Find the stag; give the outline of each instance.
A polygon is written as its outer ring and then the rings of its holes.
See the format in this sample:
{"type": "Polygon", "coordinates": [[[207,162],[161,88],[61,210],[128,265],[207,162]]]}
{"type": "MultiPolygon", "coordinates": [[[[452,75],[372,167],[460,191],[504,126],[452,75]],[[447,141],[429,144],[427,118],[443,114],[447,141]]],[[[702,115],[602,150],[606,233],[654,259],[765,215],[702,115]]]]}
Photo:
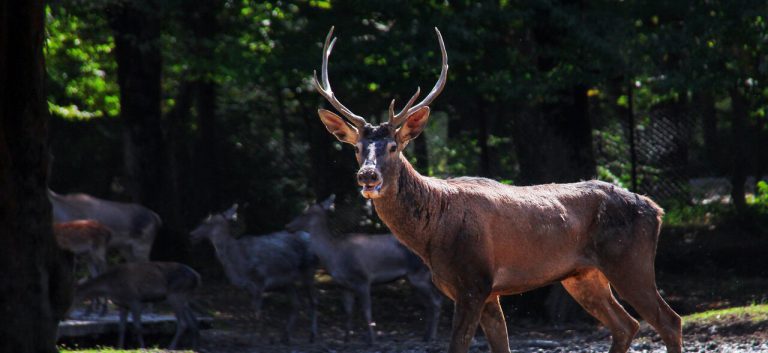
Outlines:
{"type": "Polygon", "coordinates": [[[335,196],[331,195],[327,200],[311,206],[302,214],[285,227],[290,231],[307,231],[310,235],[310,250],[317,255],[325,268],[336,282],[343,287],[343,305],[347,318],[346,324],[345,341],[348,341],[352,326],[352,312],[356,295],[360,301],[363,314],[367,324],[367,342],[371,345],[374,341],[374,323],[372,319],[371,300],[371,288],[373,284],[387,283],[406,277],[419,294],[419,297],[428,311],[426,331],[424,337],[425,342],[431,340],[436,336],[442,298],[430,281],[429,271],[419,258],[403,246],[390,234],[373,235],[365,234],[350,234],[339,240],[334,238],[328,226],[327,213],[333,209],[335,196]]]}
{"type": "Polygon", "coordinates": [[[113,232],[108,248],[115,248],[129,261],[148,261],[154,239],[162,224],[160,217],[154,212],[143,206],[137,204],[116,202],[100,199],[83,193],[62,195],[49,190],[49,198],[53,207],[54,222],[63,222],[86,219],[96,220],[107,227],[113,232]]]}
{"type": "Polygon", "coordinates": [[[314,275],[316,268],[316,258],[309,252],[308,235],[304,233],[278,232],[260,236],[243,236],[237,239],[231,235],[230,224],[236,220],[238,204],[234,204],[231,208],[221,213],[209,216],[190,234],[193,244],[208,238],[212,245],[228,279],[234,286],[245,289],[251,294],[253,306],[259,316],[265,291],[281,290],[288,293],[292,306],[282,338],[285,343],[290,342],[290,338],[298,312],[299,302],[296,283],[300,283],[308,298],[311,324],[310,342],[314,341],[317,331],[316,299],[314,285],[314,275]]]}
{"type": "Polygon", "coordinates": [[[134,332],[141,348],[145,348],[142,332],[141,315],[144,304],[154,302],[165,301],[173,308],[177,323],[176,332],[169,346],[170,349],[175,349],[183,333],[190,330],[194,340],[193,346],[197,344],[198,326],[197,320],[189,305],[193,293],[200,285],[201,280],[199,274],[191,268],[183,264],[171,262],[139,262],[118,265],[97,277],[77,286],[75,293],[75,302],[96,297],[106,297],[112,300],[120,309],[118,348],[124,347],[126,325],[129,312],[131,313],[134,332]]]}
{"type": "Polygon", "coordinates": [[[612,294],[612,287],[627,302],[659,333],[669,352],[682,352],[681,320],[659,294],[655,281],[654,261],[663,210],[649,198],[600,181],[518,187],[505,185],[486,178],[462,177],[444,180],[420,175],[403,155],[403,149],[426,128],[430,110],[429,105],[445,87],[448,69],[446,49],[439,31],[435,28],[442,56],[442,67],[437,83],[425,99],[416,104],[419,89],[398,113],[394,114],[394,99],[389,106],[389,120],[375,127],[344,106],[333,93],[328,77],[328,60],[335,42],[330,29],[323,48],[322,82],[314,78],[315,87],[347,120],[321,108],[318,113],[327,130],[342,142],[353,145],[360,168],[356,177],[362,196],[372,200],[378,215],[400,241],[422,258],[432,271],[432,279],[436,286],[455,303],[452,334],[448,352],[467,352],[477,326],[481,326],[493,352],[509,352],[506,324],[499,302],[499,296],[524,292],[559,281],[583,308],[607,327],[612,333],[611,353],[626,353],[639,327],[638,322],[629,315],[612,294]]]}

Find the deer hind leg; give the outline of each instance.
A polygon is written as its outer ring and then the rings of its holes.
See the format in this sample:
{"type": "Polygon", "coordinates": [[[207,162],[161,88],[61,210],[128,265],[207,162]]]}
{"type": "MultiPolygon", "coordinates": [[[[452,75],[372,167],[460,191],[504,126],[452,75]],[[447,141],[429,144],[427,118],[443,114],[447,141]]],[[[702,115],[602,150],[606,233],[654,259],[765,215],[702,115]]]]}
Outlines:
{"type": "Polygon", "coordinates": [[[488,341],[492,353],[506,353],[510,352],[507,328],[502,309],[501,308],[498,296],[493,296],[487,301],[483,307],[480,321],[480,325],[488,341]]]}
{"type": "Polygon", "coordinates": [[[169,346],[169,350],[175,350],[180,339],[182,335],[187,329],[187,319],[185,315],[185,307],[182,303],[178,302],[178,298],[169,298],[168,301],[173,308],[177,323],[176,331],[174,336],[169,346]]]}
{"type": "Polygon", "coordinates": [[[196,316],[191,308],[188,303],[184,312],[185,318],[187,320],[189,329],[192,334],[191,346],[193,349],[197,348],[199,337],[199,325],[196,316]]]}
{"type": "Polygon", "coordinates": [[[646,321],[658,332],[670,353],[682,353],[682,322],[680,318],[669,306],[659,293],[656,286],[653,266],[640,264],[636,265],[627,263],[615,270],[606,270],[606,275],[622,299],[626,300],[639,314],[646,321]]]}
{"type": "Polygon", "coordinates": [[[140,348],[145,348],[143,337],[142,327],[141,320],[141,315],[142,307],[140,303],[131,304],[130,309],[132,317],[132,324],[134,331],[134,333],[139,343],[140,348]]]}
{"type": "Polygon", "coordinates": [[[616,300],[611,291],[608,280],[603,273],[596,269],[588,269],[573,277],[566,279],[561,282],[565,288],[583,308],[602,323],[611,331],[613,340],[609,353],[624,353],[628,351],[631,342],[639,329],[639,323],[632,318],[616,300]]]}

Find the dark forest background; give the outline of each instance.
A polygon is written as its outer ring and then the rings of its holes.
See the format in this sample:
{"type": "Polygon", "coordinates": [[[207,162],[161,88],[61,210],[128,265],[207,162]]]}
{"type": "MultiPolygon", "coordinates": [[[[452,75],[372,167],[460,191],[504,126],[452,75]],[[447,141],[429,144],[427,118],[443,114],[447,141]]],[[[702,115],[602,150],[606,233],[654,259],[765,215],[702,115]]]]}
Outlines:
{"type": "Polygon", "coordinates": [[[98,1],[60,0],[47,4],[45,47],[52,164],[50,186],[59,193],[86,192],[106,199],[137,201],[160,213],[166,227],[155,243],[153,258],[190,260],[187,233],[203,216],[238,202],[243,206],[244,230],[256,234],[279,230],[311,201],[336,193],[339,206],[336,224],[338,231],[384,231],[359,195],[353,177],[357,167],[351,150],[326,133],[315,112],[327,104],[311,85],[312,71],[320,69],[322,41],[331,25],[339,39],[330,62],[330,74],[336,93],[349,108],[373,121],[384,119],[390,99],[403,103],[418,87],[431,88],[439,73],[439,48],[432,28],[439,27],[446,42],[450,67],[446,89],[433,105],[431,124],[406,153],[421,173],[440,177],[478,175],[520,185],[600,178],[653,197],[666,207],[668,225],[713,218],[746,220],[741,223],[765,233],[768,208],[768,186],[759,179],[768,172],[768,60],[768,6],[765,1],[740,0],[656,1],[270,1],[172,0],[98,1]],[[700,195],[690,179],[701,180],[709,191],[725,186],[716,196],[700,195]]]}

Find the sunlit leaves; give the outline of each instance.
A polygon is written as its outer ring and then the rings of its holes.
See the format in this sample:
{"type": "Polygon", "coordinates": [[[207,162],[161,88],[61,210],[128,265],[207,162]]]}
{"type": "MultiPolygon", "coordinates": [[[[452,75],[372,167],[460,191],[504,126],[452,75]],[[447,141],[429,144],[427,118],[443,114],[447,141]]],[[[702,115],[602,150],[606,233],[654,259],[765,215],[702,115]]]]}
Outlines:
{"type": "Polygon", "coordinates": [[[49,102],[49,107],[53,115],[68,119],[88,119],[100,117],[113,117],[119,114],[120,109],[115,71],[116,69],[112,54],[114,42],[110,34],[103,27],[103,22],[93,18],[82,18],[68,12],[63,8],[57,8],[55,12],[49,5],[46,9],[46,24],[48,33],[45,49],[48,74],[51,78],[49,102]]]}

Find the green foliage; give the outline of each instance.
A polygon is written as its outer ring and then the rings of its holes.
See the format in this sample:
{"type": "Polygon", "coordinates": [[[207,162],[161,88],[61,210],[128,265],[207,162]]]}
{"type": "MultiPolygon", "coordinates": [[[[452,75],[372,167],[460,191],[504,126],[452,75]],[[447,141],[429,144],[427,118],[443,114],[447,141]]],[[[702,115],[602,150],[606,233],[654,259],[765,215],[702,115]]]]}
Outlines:
{"type": "Polygon", "coordinates": [[[50,78],[49,94],[49,109],[54,116],[69,119],[85,120],[101,117],[114,117],[119,114],[120,106],[118,88],[116,81],[116,66],[111,54],[114,48],[114,42],[109,32],[105,30],[104,20],[95,14],[87,15],[79,15],[69,12],[67,8],[59,7],[54,8],[49,5],[46,9],[46,25],[48,33],[45,44],[47,71],[50,78]]]}
{"type": "Polygon", "coordinates": [[[111,348],[113,347],[101,347],[93,349],[76,349],[78,348],[71,349],[67,347],[59,347],[61,353],[67,353],[162,353],[166,352],[185,353],[194,353],[194,351],[188,350],[176,350],[172,351],[160,349],[159,348],[143,349],[130,350],[111,348]]]}
{"type": "MultiPolygon", "coordinates": [[[[716,130],[724,155],[735,140],[729,133],[732,109],[728,91],[736,86],[747,97],[751,150],[760,151],[768,134],[765,115],[768,75],[764,64],[768,45],[764,0],[679,2],[601,1],[582,3],[559,1],[433,1],[353,2],[317,1],[262,2],[238,1],[139,2],[144,6],[156,6],[164,22],[160,46],[163,54],[163,123],[159,127],[174,145],[182,190],[196,190],[198,173],[211,166],[199,165],[198,156],[206,149],[197,86],[202,82],[215,84],[215,129],[218,170],[223,176],[213,206],[187,202],[183,214],[196,216],[238,200],[252,203],[245,210],[250,228],[261,230],[277,229],[300,210],[302,203],[331,192],[356,198],[355,184],[351,181],[355,166],[349,150],[332,142],[317,119],[316,108],[326,105],[311,86],[312,71],[320,68],[322,39],[333,24],[338,38],[329,68],[335,93],[350,109],[374,121],[381,121],[392,98],[400,108],[418,86],[428,91],[439,73],[439,52],[433,28],[439,26],[447,45],[450,67],[448,83],[441,97],[432,104],[433,113],[425,133],[429,168],[420,172],[434,176],[485,175],[511,183],[519,178],[518,152],[524,143],[537,144],[536,136],[516,136],[523,115],[534,115],[545,106],[571,104],[569,93],[576,85],[588,88],[590,120],[594,121],[592,144],[597,153],[597,177],[627,188],[631,183],[625,111],[630,105],[627,87],[633,85],[633,103],[638,131],[651,126],[651,111],[664,104],[680,103],[693,121],[699,117],[692,97],[702,90],[712,91],[717,117],[716,130]],[[170,116],[178,108],[185,88],[192,89],[190,105],[178,116],[170,116]],[[484,170],[479,156],[486,145],[489,170],[484,170]]],[[[57,125],[60,140],[57,163],[69,169],[56,171],[55,178],[74,188],[88,185],[98,190],[111,190],[121,182],[120,125],[96,121],[121,114],[109,16],[121,2],[68,0],[49,4],[46,12],[47,36],[45,53],[49,78],[49,107],[54,116],[69,122],[57,125]]],[[[679,201],[667,209],[667,224],[708,224],[719,219],[720,206],[697,207],[679,201]]],[[[709,157],[700,130],[693,130],[689,148],[691,165],[716,165],[717,169],[694,172],[719,175],[729,170],[729,161],[709,157]]],[[[667,176],[649,162],[638,167],[638,183],[651,186],[667,176]]],[[[748,201],[755,210],[765,208],[765,192],[748,201]]],[[[564,125],[571,119],[567,110],[562,118],[564,125]]]]}
{"type": "Polygon", "coordinates": [[[756,213],[768,216],[768,182],[761,180],[756,185],[755,194],[747,196],[747,202],[750,208],[752,208],[756,213]]]}
{"type": "Polygon", "coordinates": [[[697,226],[710,226],[722,222],[723,219],[730,216],[731,212],[728,206],[718,203],[712,203],[705,205],[693,205],[675,200],[667,200],[663,205],[665,214],[663,220],[665,226],[680,226],[684,227],[697,226]]]}

